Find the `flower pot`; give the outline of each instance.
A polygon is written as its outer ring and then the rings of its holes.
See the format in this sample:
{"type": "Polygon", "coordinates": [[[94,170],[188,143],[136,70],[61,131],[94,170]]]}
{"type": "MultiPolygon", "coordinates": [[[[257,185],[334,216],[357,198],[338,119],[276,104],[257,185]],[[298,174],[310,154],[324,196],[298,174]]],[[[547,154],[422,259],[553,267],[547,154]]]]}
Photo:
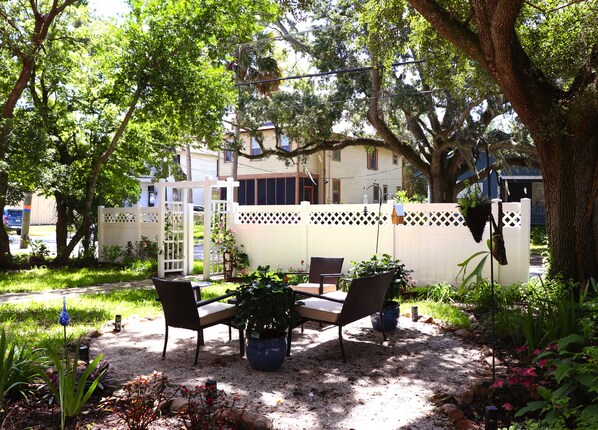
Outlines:
{"type": "Polygon", "coordinates": [[[400,311],[400,305],[395,302],[388,302],[392,304],[385,304],[385,305],[382,311],[382,319],[379,313],[375,313],[371,315],[371,320],[373,329],[381,332],[383,326],[385,332],[394,331],[398,324],[399,315],[400,311]]]}
{"type": "Polygon", "coordinates": [[[478,244],[482,239],[483,235],[487,221],[491,212],[491,203],[486,203],[479,206],[474,207],[467,210],[467,215],[463,217],[465,218],[466,224],[472,234],[474,239],[478,244]]]}
{"type": "Polygon", "coordinates": [[[263,339],[248,337],[246,350],[247,358],[251,367],[255,370],[262,371],[276,371],[281,367],[285,359],[286,353],[286,337],[284,336],[275,338],[263,339]]]}

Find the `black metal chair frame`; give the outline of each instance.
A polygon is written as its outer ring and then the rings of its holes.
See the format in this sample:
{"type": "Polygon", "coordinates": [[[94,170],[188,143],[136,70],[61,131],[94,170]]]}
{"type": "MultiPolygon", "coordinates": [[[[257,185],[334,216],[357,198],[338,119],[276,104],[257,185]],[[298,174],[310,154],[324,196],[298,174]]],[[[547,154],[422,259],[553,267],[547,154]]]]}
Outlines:
{"type": "MultiPolygon", "coordinates": [[[[307,296],[338,303],[343,305],[337,321],[334,323],[326,320],[302,317],[300,321],[293,327],[289,327],[287,343],[287,355],[290,355],[291,350],[292,330],[296,326],[301,325],[308,321],[314,321],[327,324],[338,325],[339,341],[343,362],[347,363],[343,341],[342,328],[346,325],[378,312],[382,319],[382,313],[386,292],[395,274],[391,271],[367,277],[357,278],[353,280],[345,299],[341,299],[311,293],[301,292],[296,292],[296,296],[303,298],[307,296]]],[[[382,326],[382,333],[384,341],[388,340],[386,334],[382,326]]],[[[299,299],[296,305],[297,307],[304,305],[299,299]]]]}
{"type": "MultiPolygon", "coordinates": [[[[165,337],[162,358],[165,358],[168,340],[169,330],[169,326],[197,331],[197,341],[194,365],[197,365],[199,353],[199,348],[204,345],[203,329],[219,324],[225,324],[229,326],[229,341],[232,340],[231,327],[234,320],[234,316],[207,324],[202,324],[201,319],[197,311],[200,307],[234,296],[234,292],[206,300],[201,300],[201,290],[199,286],[194,286],[188,281],[182,281],[168,280],[157,278],[151,278],[158,293],[158,300],[162,302],[165,318],[165,337]],[[176,288],[180,289],[174,293],[167,290],[176,288]],[[189,307],[188,303],[193,303],[193,308],[189,307]],[[179,290],[184,288],[184,292],[179,290]],[[180,300],[176,304],[175,300],[180,300]],[[195,308],[195,312],[191,311],[195,308]]],[[[239,329],[240,354],[244,357],[244,339],[243,330],[239,329]]]]}

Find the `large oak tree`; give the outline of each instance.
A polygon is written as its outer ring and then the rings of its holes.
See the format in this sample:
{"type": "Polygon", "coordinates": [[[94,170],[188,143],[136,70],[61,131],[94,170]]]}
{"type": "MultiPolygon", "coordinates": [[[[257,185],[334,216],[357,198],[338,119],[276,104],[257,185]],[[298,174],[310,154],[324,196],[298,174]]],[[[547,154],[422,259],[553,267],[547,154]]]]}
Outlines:
{"type": "Polygon", "coordinates": [[[590,277],[598,276],[598,27],[598,9],[593,1],[568,2],[553,0],[475,0],[471,1],[453,0],[396,0],[382,1],[371,1],[372,17],[392,15],[398,23],[404,15],[406,3],[422,15],[438,33],[449,41],[465,55],[480,64],[496,83],[528,130],[536,146],[543,175],[547,215],[547,226],[551,249],[551,273],[578,280],[583,283],[590,277]]]}

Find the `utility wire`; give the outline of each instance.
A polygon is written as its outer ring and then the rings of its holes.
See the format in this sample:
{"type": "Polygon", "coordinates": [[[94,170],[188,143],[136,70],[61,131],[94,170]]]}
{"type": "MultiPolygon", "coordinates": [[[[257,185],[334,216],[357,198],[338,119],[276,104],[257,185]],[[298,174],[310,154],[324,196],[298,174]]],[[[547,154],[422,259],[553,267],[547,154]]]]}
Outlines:
{"type": "MultiPolygon", "coordinates": [[[[243,82],[239,82],[234,85],[236,86],[244,86],[253,85],[272,82],[278,82],[282,81],[316,77],[348,73],[360,72],[364,71],[371,70],[379,66],[366,66],[354,68],[340,69],[323,72],[308,74],[284,77],[267,79],[253,81],[243,82]]],[[[391,67],[425,62],[427,60],[414,60],[410,61],[402,62],[392,64],[391,67]]]]}

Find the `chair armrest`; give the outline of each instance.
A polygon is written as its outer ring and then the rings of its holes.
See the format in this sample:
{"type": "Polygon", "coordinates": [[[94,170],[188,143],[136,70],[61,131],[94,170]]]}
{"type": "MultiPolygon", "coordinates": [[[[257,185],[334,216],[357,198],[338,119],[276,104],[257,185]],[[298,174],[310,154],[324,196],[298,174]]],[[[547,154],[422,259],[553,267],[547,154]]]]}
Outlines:
{"type": "Polygon", "coordinates": [[[340,303],[345,303],[345,299],[338,299],[318,294],[306,292],[298,292],[298,295],[302,296],[306,296],[313,297],[330,301],[340,303]]]}
{"type": "Polygon", "coordinates": [[[326,278],[339,278],[339,279],[344,275],[341,273],[329,273],[325,274],[320,274],[320,282],[323,283],[323,279],[326,278]]]}
{"type": "Polygon", "coordinates": [[[232,292],[224,295],[209,299],[205,300],[201,300],[197,302],[196,303],[197,307],[199,307],[212,303],[219,301],[226,298],[234,296],[237,293],[232,292]]]}

